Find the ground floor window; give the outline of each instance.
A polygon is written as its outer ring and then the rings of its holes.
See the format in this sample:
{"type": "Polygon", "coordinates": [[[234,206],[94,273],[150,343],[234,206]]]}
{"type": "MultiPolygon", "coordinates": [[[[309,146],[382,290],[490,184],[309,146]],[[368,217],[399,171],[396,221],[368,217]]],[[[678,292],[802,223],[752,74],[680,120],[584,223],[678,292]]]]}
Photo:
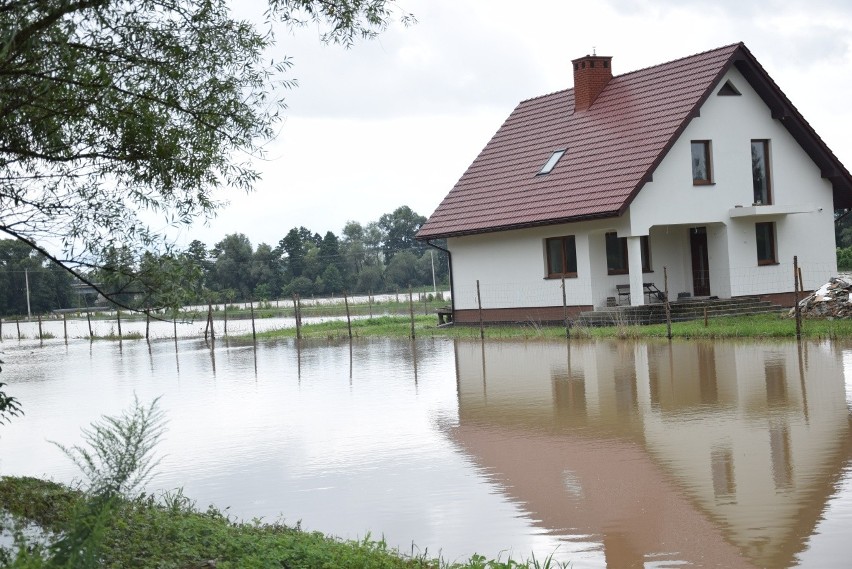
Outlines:
{"type": "MultiPolygon", "coordinates": [[[[627,274],[629,271],[629,267],[627,243],[627,238],[619,238],[615,232],[605,234],[606,246],[607,266],[608,274],[612,275],[621,274],[627,274]]],[[[642,261],[642,272],[652,272],[651,263],[651,256],[649,240],[648,236],[641,236],[640,242],[642,261]]]]}
{"type": "Polygon", "coordinates": [[[563,236],[565,237],[550,238],[546,240],[545,244],[547,256],[547,276],[551,278],[568,277],[577,277],[577,264],[575,236],[563,236]]]}
{"type": "Polygon", "coordinates": [[[775,233],[775,222],[763,222],[761,223],[756,223],[756,244],[758,265],[764,265],[777,264],[776,242],[775,233]]]}

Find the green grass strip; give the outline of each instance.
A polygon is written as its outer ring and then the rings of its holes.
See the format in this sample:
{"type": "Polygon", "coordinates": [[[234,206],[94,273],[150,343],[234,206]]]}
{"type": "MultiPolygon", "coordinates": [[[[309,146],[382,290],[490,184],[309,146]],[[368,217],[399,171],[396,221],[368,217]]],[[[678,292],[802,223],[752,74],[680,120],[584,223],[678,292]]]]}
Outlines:
{"type": "MultiPolygon", "coordinates": [[[[187,569],[191,568],[242,569],[281,567],[292,569],[353,568],[376,569],[418,568],[435,569],[493,569],[558,567],[563,566],[549,558],[521,563],[508,559],[488,560],[476,554],[465,563],[451,563],[421,555],[406,555],[388,546],[383,539],[342,540],[280,523],[242,522],[233,520],[212,506],[204,511],[198,510],[193,502],[178,492],[157,499],[147,496],[121,501],[111,512],[112,518],[101,538],[98,567],[147,569],[152,568],[187,569]]],[[[68,531],[73,510],[88,498],[85,494],[55,483],[27,477],[0,477],[0,509],[18,524],[34,523],[48,532],[68,531]]],[[[34,545],[17,558],[10,549],[0,549],[0,567],[50,567],[45,548],[34,545]]]]}
{"type": "MultiPolygon", "coordinates": [[[[717,339],[740,338],[796,338],[795,320],[783,314],[759,314],[744,316],[726,316],[710,318],[705,326],[703,319],[672,323],[672,336],[676,338],[698,338],[717,339]]],[[[579,326],[570,328],[571,338],[666,338],[666,324],[642,325],[619,324],[611,326],[593,327],[579,326]]],[[[352,320],[352,337],[409,337],[411,330],[411,319],[406,316],[385,316],[374,318],[352,320]]],[[[532,322],[508,325],[486,326],[484,332],[486,338],[565,338],[565,327],[532,322]]],[[[479,338],[479,325],[457,325],[438,328],[436,316],[415,315],[415,335],[419,337],[479,338]]],[[[841,338],[852,338],[852,320],[838,319],[803,319],[801,336],[812,339],[841,338]]],[[[348,336],[347,324],[345,320],[303,325],[301,330],[303,338],[344,338],[348,336]]],[[[287,338],[296,336],[296,328],[285,328],[258,333],[258,338],[287,338]]]]}

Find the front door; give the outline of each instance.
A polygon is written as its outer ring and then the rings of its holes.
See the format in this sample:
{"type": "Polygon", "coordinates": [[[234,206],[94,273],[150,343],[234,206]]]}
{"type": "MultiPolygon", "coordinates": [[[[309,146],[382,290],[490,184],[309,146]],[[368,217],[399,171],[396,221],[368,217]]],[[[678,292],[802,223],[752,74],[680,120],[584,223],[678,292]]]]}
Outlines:
{"type": "Polygon", "coordinates": [[[693,289],[694,296],[710,296],[709,265],[706,227],[690,228],[691,255],[692,261],[693,289]]]}

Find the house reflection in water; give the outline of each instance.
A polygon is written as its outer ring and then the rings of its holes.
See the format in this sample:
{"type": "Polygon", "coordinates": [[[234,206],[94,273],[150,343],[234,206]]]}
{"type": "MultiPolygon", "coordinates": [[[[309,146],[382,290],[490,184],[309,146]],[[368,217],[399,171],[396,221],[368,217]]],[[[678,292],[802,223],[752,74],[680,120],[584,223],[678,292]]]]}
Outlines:
{"type": "Polygon", "coordinates": [[[852,453],[852,437],[845,393],[842,354],[830,344],[665,342],[657,343],[481,343],[460,340],[455,343],[460,421],[448,434],[548,531],[567,540],[593,540],[601,544],[608,568],[687,565],[699,567],[791,567],[806,544],[852,453]]]}

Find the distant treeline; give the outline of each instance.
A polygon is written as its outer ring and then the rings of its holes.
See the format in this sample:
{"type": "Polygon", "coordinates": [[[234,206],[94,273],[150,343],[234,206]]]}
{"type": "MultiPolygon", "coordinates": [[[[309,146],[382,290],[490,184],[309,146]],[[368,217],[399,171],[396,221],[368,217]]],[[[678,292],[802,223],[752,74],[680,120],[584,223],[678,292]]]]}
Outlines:
{"type": "Polygon", "coordinates": [[[44,313],[57,308],[75,306],[76,299],[71,286],[74,279],[65,269],[53,263],[35,251],[28,244],[12,239],[1,239],[0,244],[0,315],[26,315],[28,311],[27,291],[29,290],[29,310],[34,314],[44,313]]]}
{"type": "MultiPolygon", "coordinates": [[[[354,221],[348,221],[339,236],[330,231],[322,235],[304,227],[293,227],[275,246],[261,242],[255,247],[243,233],[228,234],[211,248],[196,239],[183,251],[157,255],[147,252],[139,253],[127,250],[113,250],[106,252],[100,262],[101,268],[88,272],[87,277],[122,305],[141,308],[169,307],[208,302],[241,301],[328,295],[393,292],[433,283],[433,273],[438,284],[448,283],[448,263],[444,253],[415,240],[414,236],[426,219],[405,205],[365,225],[354,221]]],[[[32,313],[41,313],[60,308],[76,308],[104,301],[93,294],[82,296],[74,292],[72,276],[21,242],[13,240],[0,240],[0,315],[27,314],[26,283],[28,278],[32,313]]],[[[444,241],[435,244],[444,247],[444,241]]]]}
{"type": "Polygon", "coordinates": [[[196,265],[200,276],[196,281],[198,301],[212,294],[215,300],[264,300],[287,297],[297,294],[301,296],[376,293],[404,290],[409,286],[431,285],[434,271],[437,283],[445,283],[448,279],[448,266],[445,254],[415,240],[414,236],[426,219],[405,205],[366,225],[353,221],[347,223],[339,236],[330,230],[323,236],[305,227],[294,227],[274,246],[262,242],[255,248],[246,236],[240,233],[228,235],[209,249],[200,241],[193,241],[188,248],[188,260],[196,265]]]}

